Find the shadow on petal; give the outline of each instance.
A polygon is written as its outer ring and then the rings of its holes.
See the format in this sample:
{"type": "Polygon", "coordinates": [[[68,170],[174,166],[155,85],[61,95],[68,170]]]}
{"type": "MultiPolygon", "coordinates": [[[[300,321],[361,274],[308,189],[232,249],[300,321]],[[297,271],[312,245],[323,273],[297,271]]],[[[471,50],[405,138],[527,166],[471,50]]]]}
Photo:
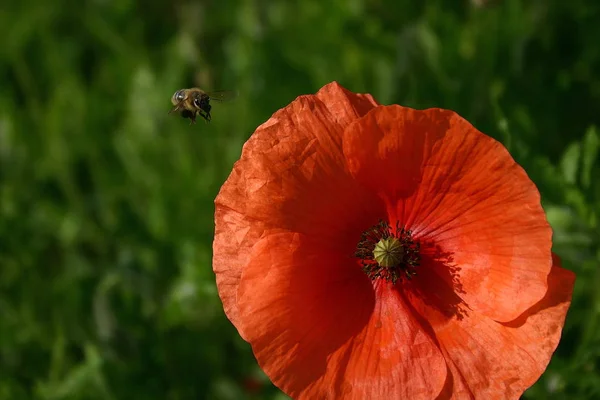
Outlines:
{"type": "Polygon", "coordinates": [[[542,310],[550,309],[566,302],[570,302],[575,279],[575,274],[571,271],[564,269],[560,267],[560,258],[556,255],[552,253],[553,263],[553,267],[548,277],[548,290],[545,297],[513,321],[501,323],[504,326],[512,328],[519,328],[526,324],[529,318],[534,315],[539,314],[542,310]]]}
{"type": "Polygon", "coordinates": [[[417,270],[417,275],[410,281],[405,283],[409,291],[408,297],[414,299],[415,297],[419,299],[418,303],[421,303],[426,306],[437,311],[447,319],[454,318],[461,320],[465,317],[469,310],[468,307],[461,298],[461,294],[465,293],[459,278],[460,267],[454,263],[453,256],[451,252],[444,251],[438,246],[431,242],[426,242],[421,244],[421,263],[417,270]]]}

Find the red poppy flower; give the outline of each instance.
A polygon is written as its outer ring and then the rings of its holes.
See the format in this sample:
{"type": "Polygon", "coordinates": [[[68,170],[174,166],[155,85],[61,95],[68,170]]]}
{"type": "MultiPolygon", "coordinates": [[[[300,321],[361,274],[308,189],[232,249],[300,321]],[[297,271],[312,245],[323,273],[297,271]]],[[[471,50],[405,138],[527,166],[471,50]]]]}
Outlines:
{"type": "Polygon", "coordinates": [[[273,382],[287,394],[298,399],[358,399],[517,398],[542,375],[559,341],[574,282],[574,274],[561,268],[551,252],[551,231],[544,214],[537,189],[500,143],[481,133],[454,112],[440,109],[417,110],[396,106],[380,106],[371,96],[354,94],[332,82],[315,95],[301,96],[260,126],[245,145],[241,157],[217,197],[213,267],[226,314],[252,348],[260,365],[273,382]]]}

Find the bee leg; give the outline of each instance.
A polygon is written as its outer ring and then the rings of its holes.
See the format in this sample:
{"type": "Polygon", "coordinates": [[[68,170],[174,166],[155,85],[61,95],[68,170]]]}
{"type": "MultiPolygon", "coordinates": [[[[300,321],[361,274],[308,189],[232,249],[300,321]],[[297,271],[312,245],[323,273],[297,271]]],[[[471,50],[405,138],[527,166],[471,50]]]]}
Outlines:
{"type": "Polygon", "coordinates": [[[189,117],[190,121],[190,125],[196,124],[196,113],[190,113],[189,117]]]}
{"type": "Polygon", "coordinates": [[[211,117],[210,112],[206,111],[203,112],[205,113],[200,113],[200,114],[204,119],[207,123],[211,121],[211,117]]]}
{"type": "Polygon", "coordinates": [[[184,118],[190,118],[190,120],[193,116],[193,113],[188,110],[186,110],[184,109],[181,113],[181,117],[184,118]]]}
{"type": "Polygon", "coordinates": [[[179,110],[180,109],[180,105],[177,105],[171,109],[168,113],[169,114],[170,114],[179,110]]]}
{"type": "Polygon", "coordinates": [[[209,121],[213,118],[211,118],[211,112],[210,114],[211,108],[212,108],[210,104],[207,104],[205,110],[206,117],[205,118],[207,122],[211,122],[209,121]]]}

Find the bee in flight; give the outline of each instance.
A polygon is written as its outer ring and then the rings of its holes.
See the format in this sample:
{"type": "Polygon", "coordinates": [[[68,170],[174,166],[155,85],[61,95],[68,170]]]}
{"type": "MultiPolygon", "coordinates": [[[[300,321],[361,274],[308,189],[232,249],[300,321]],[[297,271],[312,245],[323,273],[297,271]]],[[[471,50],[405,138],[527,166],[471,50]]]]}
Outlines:
{"type": "Polygon", "coordinates": [[[209,123],[211,119],[211,109],[210,100],[220,101],[219,102],[232,100],[238,94],[233,91],[225,90],[206,92],[198,88],[191,88],[187,89],[181,89],[175,92],[171,98],[171,101],[174,106],[168,114],[179,111],[183,118],[188,118],[191,120],[190,125],[195,124],[197,115],[199,115],[209,123]]]}

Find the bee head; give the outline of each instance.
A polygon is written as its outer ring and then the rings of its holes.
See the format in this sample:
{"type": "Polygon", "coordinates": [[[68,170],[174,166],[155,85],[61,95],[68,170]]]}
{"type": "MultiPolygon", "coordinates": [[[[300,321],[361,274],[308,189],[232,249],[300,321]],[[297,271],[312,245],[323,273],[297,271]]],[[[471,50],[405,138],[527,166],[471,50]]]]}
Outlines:
{"type": "Polygon", "coordinates": [[[179,90],[173,94],[172,99],[172,103],[175,105],[179,103],[185,99],[185,89],[181,89],[179,90]]]}

